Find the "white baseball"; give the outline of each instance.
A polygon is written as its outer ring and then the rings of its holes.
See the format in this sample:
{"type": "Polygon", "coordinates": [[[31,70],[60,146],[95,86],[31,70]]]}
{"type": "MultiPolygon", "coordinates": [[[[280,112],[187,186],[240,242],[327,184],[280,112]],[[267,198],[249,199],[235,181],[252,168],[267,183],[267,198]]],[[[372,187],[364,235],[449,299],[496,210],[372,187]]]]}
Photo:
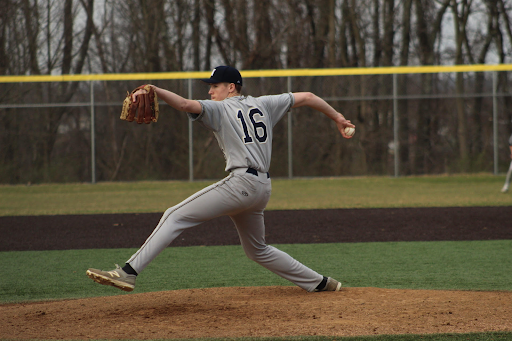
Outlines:
{"type": "Polygon", "coordinates": [[[355,132],[355,128],[351,127],[346,127],[344,130],[345,134],[348,136],[353,136],[355,132]]]}

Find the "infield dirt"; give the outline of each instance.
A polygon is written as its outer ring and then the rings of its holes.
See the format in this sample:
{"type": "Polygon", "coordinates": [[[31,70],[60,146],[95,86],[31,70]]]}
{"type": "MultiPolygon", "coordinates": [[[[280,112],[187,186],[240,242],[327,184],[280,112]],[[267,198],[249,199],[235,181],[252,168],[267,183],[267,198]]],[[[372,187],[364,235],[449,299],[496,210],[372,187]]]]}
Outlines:
{"type": "MultiPolygon", "coordinates": [[[[345,288],[340,292],[308,293],[296,287],[235,287],[231,288],[191,289],[84,299],[0,305],[0,339],[145,339],[219,337],[315,335],[346,336],[384,334],[460,333],[490,331],[512,331],[512,292],[453,291],[431,290],[396,290],[376,288],[345,288]]],[[[486,208],[443,208],[354,210],[273,211],[266,212],[267,238],[268,243],[301,243],[436,240],[473,240],[512,239],[512,233],[509,222],[512,207],[490,207],[486,208]]],[[[12,238],[0,238],[0,250],[43,250],[72,248],[137,247],[142,243],[158,221],[160,214],[135,214],[129,215],[54,216],[34,217],[0,217],[0,233],[12,238]],[[110,242],[104,231],[109,227],[109,235],[114,235],[117,228],[125,238],[115,238],[116,245],[104,246],[110,242]]],[[[174,245],[225,245],[238,243],[237,237],[230,221],[222,218],[183,233],[174,245]]]]}

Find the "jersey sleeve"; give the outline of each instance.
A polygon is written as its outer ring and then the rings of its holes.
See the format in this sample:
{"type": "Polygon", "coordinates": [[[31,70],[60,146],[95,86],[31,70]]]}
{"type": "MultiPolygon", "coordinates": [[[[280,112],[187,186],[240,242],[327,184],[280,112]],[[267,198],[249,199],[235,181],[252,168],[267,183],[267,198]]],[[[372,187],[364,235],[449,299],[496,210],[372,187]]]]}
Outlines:
{"type": "Polygon", "coordinates": [[[291,108],[294,105],[295,99],[292,93],[284,93],[279,95],[274,95],[262,96],[258,98],[264,106],[267,112],[270,113],[271,122],[273,128],[279,121],[291,108]]]}
{"type": "Polygon", "coordinates": [[[188,113],[189,119],[193,121],[198,121],[200,122],[209,129],[215,131],[219,131],[221,127],[221,121],[222,113],[224,108],[222,102],[218,102],[209,100],[199,100],[198,102],[202,105],[202,110],[200,114],[188,113]]]}

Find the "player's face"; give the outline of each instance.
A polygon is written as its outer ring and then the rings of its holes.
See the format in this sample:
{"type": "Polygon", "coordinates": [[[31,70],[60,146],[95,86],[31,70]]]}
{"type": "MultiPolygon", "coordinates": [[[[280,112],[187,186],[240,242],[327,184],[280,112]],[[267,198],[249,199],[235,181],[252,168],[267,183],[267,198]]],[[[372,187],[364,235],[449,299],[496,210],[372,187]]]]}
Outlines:
{"type": "Polygon", "coordinates": [[[210,84],[210,89],[208,93],[211,97],[211,100],[217,101],[221,101],[228,97],[230,93],[229,83],[216,83],[214,84],[210,84]]]}

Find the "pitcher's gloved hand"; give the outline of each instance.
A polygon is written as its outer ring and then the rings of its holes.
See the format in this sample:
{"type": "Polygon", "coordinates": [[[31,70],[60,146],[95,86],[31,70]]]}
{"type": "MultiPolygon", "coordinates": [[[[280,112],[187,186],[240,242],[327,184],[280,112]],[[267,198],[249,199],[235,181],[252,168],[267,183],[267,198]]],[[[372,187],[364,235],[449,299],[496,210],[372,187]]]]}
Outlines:
{"type": "Polygon", "coordinates": [[[157,122],[159,114],[159,108],[157,95],[153,88],[149,85],[142,85],[135,89],[130,93],[128,93],[123,103],[123,106],[120,118],[129,122],[136,120],[138,124],[144,123],[148,124],[152,122],[157,122]]]}

